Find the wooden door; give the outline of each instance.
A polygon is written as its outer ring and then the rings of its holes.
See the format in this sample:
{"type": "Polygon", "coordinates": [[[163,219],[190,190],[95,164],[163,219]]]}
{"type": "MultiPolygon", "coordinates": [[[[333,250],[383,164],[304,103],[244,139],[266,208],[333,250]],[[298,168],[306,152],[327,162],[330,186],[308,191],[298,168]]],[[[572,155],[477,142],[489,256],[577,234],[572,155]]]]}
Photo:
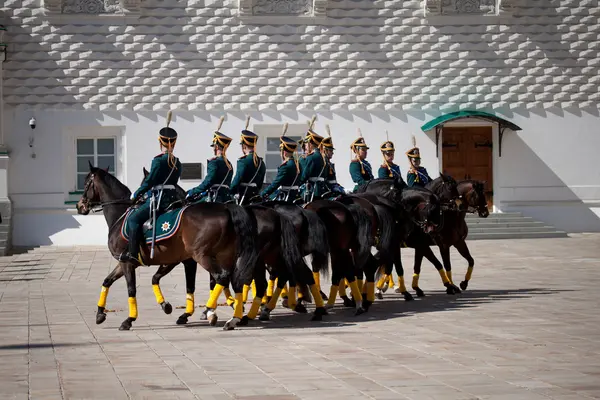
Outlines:
{"type": "Polygon", "coordinates": [[[492,138],[492,127],[444,127],[442,134],[442,150],[443,164],[442,169],[444,173],[452,176],[458,181],[466,179],[472,179],[486,181],[485,189],[489,209],[493,204],[493,199],[492,138]]]}

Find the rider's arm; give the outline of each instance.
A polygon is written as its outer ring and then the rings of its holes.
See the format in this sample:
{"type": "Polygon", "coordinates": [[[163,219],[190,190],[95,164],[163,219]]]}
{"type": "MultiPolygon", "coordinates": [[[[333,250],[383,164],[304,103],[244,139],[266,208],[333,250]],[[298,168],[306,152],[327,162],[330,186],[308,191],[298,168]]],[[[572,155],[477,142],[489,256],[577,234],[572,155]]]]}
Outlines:
{"type": "Polygon", "coordinates": [[[208,162],[207,169],[207,173],[205,179],[201,183],[201,184],[192,189],[188,191],[188,196],[195,196],[200,194],[208,190],[213,184],[216,175],[217,169],[217,163],[212,160],[208,162]]]}
{"type": "Polygon", "coordinates": [[[160,162],[159,158],[154,158],[152,162],[149,174],[145,178],[140,186],[133,196],[134,199],[151,189],[156,183],[160,166],[160,162]]]}
{"type": "Polygon", "coordinates": [[[278,172],[275,178],[271,184],[266,188],[260,192],[260,196],[263,197],[272,193],[280,186],[286,174],[285,171],[285,165],[278,167],[278,172]]]}
{"type": "Polygon", "coordinates": [[[245,168],[245,160],[243,159],[238,159],[237,164],[236,173],[234,178],[231,184],[230,189],[231,194],[233,194],[237,193],[239,185],[243,176],[245,168]]]}
{"type": "Polygon", "coordinates": [[[407,185],[411,187],[414,185],[416,178],[416,174],[410,171],[407,174],[407,185]]]}
{"type": "Polygon", "coordinates": [[[381,166],[378,170],[378,178],[382,179],[389,178],[389,172],[387,167],[381,166]]]}
{"type": "Polygon", "coordinates": [[[301,172],[299,179],[299,185],[303,184],[308,180],[311,169],[312,170],[314,162],[312,155],[306,157],[304,164],[302,165],[301,172]]]}
{"type": "Polygon", "coordinates": [[[354,162],[354,161],[350,163],[349,169],[352,180],[358,185],[360,185],[366,182],[363,178],[361,172],[361,164],[358,162],[354,162]]]}

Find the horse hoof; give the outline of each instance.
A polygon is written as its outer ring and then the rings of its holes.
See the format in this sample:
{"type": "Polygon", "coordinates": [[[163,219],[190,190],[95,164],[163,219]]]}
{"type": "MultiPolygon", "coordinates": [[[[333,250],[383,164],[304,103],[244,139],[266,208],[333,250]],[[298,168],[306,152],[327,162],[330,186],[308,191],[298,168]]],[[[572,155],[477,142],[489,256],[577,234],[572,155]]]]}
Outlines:
{"type": "Polygon", "coordinates": [[[373,303],[373,302],[367,300],[363,300],[362,304],[362,308],[363,308],[366,313],[370,308],[373,303]]]}
{"type": "Polygon", "coordinates": [[[311,319],[311,321],[322,321],[324,315],[328,315],[328,313],[325,307],[319,307],[317,308],[316,308],[311,319]]]}
{"type": "Polygon", "coordinates": [[[172,313],[172,306],[171,304],[167,302],[163,302],[162,304],[161,302],[161,307],[165,314],[167,314],[167,315],[172,313]]]}
{"type": "Polygon", "coordinates": [[[182,325],[187,324],[188,320],[188,319],[190,315],[186,313],[184,313],[177,319],[176,324],[178,325],[182,325]]]}
{"type": "Polygon", "coordinates": [[[207,320],[207,318],[208,308],[205,308],[201,314],[200,316],[200,320],[207,320]]]}
{"type": "Polygon", "coordinates": [[[266,309],[262,311],[259,317],[259,320],[262,321],[269,321],[270,319],[270,311],[267,309],[266,309]]]}
{"type": "Polygon", "coordinates": [[[300,313],[307,313],[307,311],[306,307],[302,304],[298,303],[295,307],[294,310],[295,312],[300,313]]]}
{"type": "Polygon", "coordinates": [[[343,296],[343,303],[345,307],[354,308],[356,307],[356,304],[354,300],[350,300],[346,295],[344,298],[343,296]]]}
{"type": "Polygon", "coordinates": [[[327,301],[328,300],[328,296],[322,291],[320,291],[320,295],[321,295],[323,301],[327,301]]]}
{"type": "Polygon", "coordinates": [[[237,325],[239,324],[240,320],[239,318],[233,317],[224,324],[223,330],[227,330],[226,331],[230,330],[234,330],[237,325]]]}
{"type": "Polygon", "coordinates": [[[289,303],[287,298],[284,298],[281,303],[281,306],[285,308],[289,308],[289,303]]]}
{"type": "Polygon", "coordinates": [[[463,291],[467,289],[468,285],[468,281],[463,281],[460,283],[460,287],[463,291]]]}
{"type": "Polygon", "coordinates": [[[97,313],[96,320],[96,324],[101,324],[105,321],[107,316],[106,313],[97,313]]]}
{"type": "Polygon", "coordinates": [[[451,283],[448,283],[446,286],[446,293],[450,295],[458,294],[461,293],[460,289],[451,283]]]}
{"type": "Polygon", "coordinates": [[[376,300],[377,299],[382,300],[383,298],[383,297],[382,293],[378,291],[378,292],[375,293],[376,300]]]}
{"type": "Polygon", "coordinates": [[[381,290],[384,294],[388,289],[389,287],[389,283],[385,283],[381,289],[381,290]]]}
{"type": "Polygon", "coordinates": [[[329,310],[334,308],[334,304],[326,303],[324,306],[325,309],[328,310],[329,310]]]}
{"type": "Polygon", "coordinates": [[[208,321],[210,326],[216,326],[216,325],[218,321],[218,317],[217,315],[213,313],[214,314],[210,314],[212,315],[208,317],[208,321]]]}
{"type": "Polygon", "coordinates": [[[247,315],[244,315],[238,324],[238,326],[248,326],[249,324],[249,319],[247,315]]]}
{"type": "Polygon", "coordinates": [[[425,297],[425,293],[418,287],[413,287],[413,288],[415,291],[417,295],[417,297],[425,297]]]}
{"type": "Polygon", "coordinates": [[[362,314],[366,312],[366,310],[362,307],[358,308],[357,308],[354,315],[357,316],[362,314]]]}
{"type": "Polygon", "coordinates": [[[126,330],[130,330],[132,326],[132,324],[129,318],[128,318],[120,325],[119,330],[121,331],[126,330]]]}
{"type": "Polygon", "coordinates": [[[407,291],[402,293],[404,297],[405,301],[413,301],[414,299],[412,295],[407,291]]]}

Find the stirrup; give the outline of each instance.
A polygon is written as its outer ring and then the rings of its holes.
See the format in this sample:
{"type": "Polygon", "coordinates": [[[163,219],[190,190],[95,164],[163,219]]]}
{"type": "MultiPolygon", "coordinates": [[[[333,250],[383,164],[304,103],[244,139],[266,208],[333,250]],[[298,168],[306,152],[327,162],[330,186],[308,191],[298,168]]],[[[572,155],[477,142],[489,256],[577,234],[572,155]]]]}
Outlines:
{"type": "Polygon", "coordinates": [[[139,259],[132,256],[129,252],[130,251],[126,251],[122,253],[121,253],[119,257],[118,261],[123,262],[128,262],[132,263],[136,265],[141,265],[140,261],[139,259]]]}

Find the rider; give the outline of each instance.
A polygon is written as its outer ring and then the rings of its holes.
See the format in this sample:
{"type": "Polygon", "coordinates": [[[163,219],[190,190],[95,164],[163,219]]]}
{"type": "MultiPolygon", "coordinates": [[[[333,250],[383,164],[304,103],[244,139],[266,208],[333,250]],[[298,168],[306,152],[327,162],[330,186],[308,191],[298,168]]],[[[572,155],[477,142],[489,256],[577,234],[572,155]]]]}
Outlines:
{"type": "Polygon", "coordinates": [[[323,137],[319,135],[309,128],[305,138],[305,144],[308,154],[302,167],[300,182],[306,184],[302,194],[305,202],[309,202],[315,198],[320,198],[327,190],[325,183],[329,173],[328,160],[325,155],[321,153],[323,137]]]}
{"type": "Polygon", "coordinates": [[[338,183],[337,183],[335,167],[334,163],[331,162],[334,152],[335,148],[333,146],[332,137],[330,136],[323,139],[321,143],[324,153],[328,161],[329,166],[328,177],[327,175],[326,185],[331,192],[336,195],[339,194],[345,194],[344,188],[338,183]]]}
{"type": "Polygon", "coordinates": [[[359,186],[373,179],[372,168],[370,164],[366,159],[368,148],[363,137],[361,136],[354,141],[351,145],[352,150],[356,156],[351,162],[349,167],[349,171],[352,179],[355,184],[354,191],[356,191],[359,186]]]}
{"type": "Polygon", "coordinates": [[[233,173],[231,163],[227,160],[226,151],[232,140],[221,132],[215,130],[212,145],[215,157],[207,161],[207,173],[205,178],[201,184],[192,189],[187,192],[187,198],[199,199],[199,202],[219,202],[224,203],[232,199],[229,188],[232,178],[233,173]]]}
{"type": "Polygon", "coordinates": [[[420,166],[421,161],[419,149],[416,145],[416,143],[413,136],[413,147],[405,153],[408,157],[410,162],[410,168],[407,174],[407,182],[408,186],[416,186],[423,187],[433,179],[428,175],[426,168],[420,166]]]}
{"type": "Polygon", "coordinates": [[[143,264],[139,257],[140,243],[143,237],[143,223],[150,218],[151,209],[153,205],[159,213],[163,211],[177,198],[176,185],[180,177],[182,169],[179,159],[172,154],[177,138],[177,132],[168,126],[163,128],[159,132],[160,154],[153,158],[150,171],[138,189],[132,196],[134,203],[140,198],[144,199],[142,203],[130,213],[127,222],[127,232],[129,239],[128,250],[121,255],[119,260],[139,264],[143,264]]]}
{"type": "Polygon", "coordinates": [[[241,145],[244,156],[240,157],[237,162],[236,174],[231,185],[230,191],[233,195],[237,194],[239,198],[239,205],[247,204],[250,199],[258,194],[263,184],[266,171],[266,167],[262,158],[257,156],[255,152],[255,148],[258,138],[256,134],[244,128],[241,134],[241,145]]]}
{"type": "Polygon", "coordinates": [[[401,178],[401,174],[400,167],[393,162],[394,158],[395,150],[393,142],[388,140],[379,147],[383,154],[384,162],[380,167],[378,171],[378,178],[401,178]]]}
{"type": "Polygon", "coordinates": [[[264,198],[269,197],[265,200],[280,200],[291,203],[298,197],[298,184],[300,176],[300,168],[298,163],[293,156],[299,143],[285,136],[281,136],[280,141],[281,157],[283,162],[278,168],[276,177],[270,185],[261,191],[260,196],[264,198]]]}

